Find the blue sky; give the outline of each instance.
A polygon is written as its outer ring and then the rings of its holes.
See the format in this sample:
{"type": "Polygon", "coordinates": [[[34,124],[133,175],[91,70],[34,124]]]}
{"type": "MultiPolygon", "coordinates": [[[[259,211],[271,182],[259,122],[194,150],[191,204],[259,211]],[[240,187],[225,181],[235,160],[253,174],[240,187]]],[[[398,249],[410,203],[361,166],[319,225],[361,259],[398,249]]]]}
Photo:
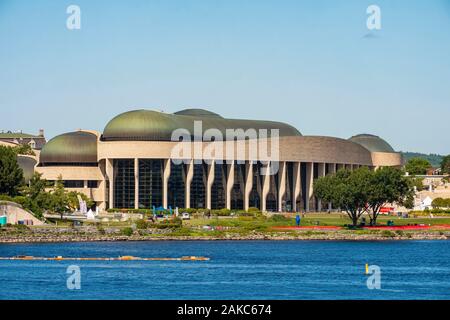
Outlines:
{"type": "Polygon", "coordinates": [[[251,118],[283,121],[293,125],[306,135],[328,135],[346,138],[359,133],[377,134],[390,142],[395,149],[448,154],[450,150],[450,8],[450,0],[412,1],[326,1],[208,0],[88,1],[0,0],[0,129],[37,132],[40,127],[45,129],[47,138],[80,128],[102,130],[108,121],[117,114],[131,109],[144,108],[173,112],[189,107],[206,108],[230,118],[251,118]],[[369,32],[366,26],[366,7],[375,3],[381,8],[382,30],[369,32]],[[66,9],[71,3],[81,7],[81,30],[67,30],[66,25],[66,9]]]}

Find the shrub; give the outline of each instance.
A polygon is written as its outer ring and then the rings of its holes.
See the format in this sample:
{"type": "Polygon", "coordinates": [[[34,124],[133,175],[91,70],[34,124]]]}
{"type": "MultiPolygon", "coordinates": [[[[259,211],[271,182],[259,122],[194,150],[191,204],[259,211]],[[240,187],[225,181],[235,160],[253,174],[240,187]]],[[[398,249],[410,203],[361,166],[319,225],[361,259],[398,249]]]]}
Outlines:
{"type": "Polygon", "coordinates": [[[121,232],[123,235],[127,236],[131,236],[133,233],[133,229],[130,227],[126,227],[122,229],[121,232]]]}
{"type": "Polygon", "coordinates": [[[445,199],[438,197],[440,198],[435,198],[432,202],[433,209],[434,208],[450,208],[450,198],[445,199]]]}
{"type": "Polygon", "coordinates": [[[147,229],[149,224],[148,222],[142,219],[136,221],[136,228],[139,229],[147,229]]]}
{"type": "Polygon", "coordinates": [[[384,237],[395,237],[395,234],[389,230],[383,230],[381,234],[384,237]]]}
{"type": "Polygon", "coordinates": [[[230,216],[231,212],[231,210],[224,208],[223,209],[219,209],[211,210],[211,214],[219,216],[230,216]]]}
{"type": "Polygon", "coordinates": [[[179,213],[183,213],[185,212],[189,214],[192,214],[197,213],[197,209],[193,208],[179,208],[178,211],[179,213]]]}
{"type": "Polygon", "coordinates": [[[273,215],[269,218],[269,221],[274,222],[286,222],[291,220],[283,215],[279,214],[275,214],[273,215]]]}

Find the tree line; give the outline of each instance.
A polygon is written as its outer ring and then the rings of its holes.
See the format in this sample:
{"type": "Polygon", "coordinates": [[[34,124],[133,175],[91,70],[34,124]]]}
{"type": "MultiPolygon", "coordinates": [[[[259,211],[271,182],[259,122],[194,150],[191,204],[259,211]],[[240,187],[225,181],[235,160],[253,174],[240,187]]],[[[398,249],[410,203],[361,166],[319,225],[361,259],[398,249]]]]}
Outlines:
{"type": "Polygon", "coordinates": [[[46,211],[59,214],[75,210],[79,205],[78,197],[81,197],[86,203],[89,208],[95,203],[84,194],[77,192],[65,190],[61,176],[56,182],[51,183],[41,177],[40,173],[34,173],[30,181],[26,183],[23,176],[23,171],[18,164],[17,159],[17,155],[29,149],[26,148],[0,146],[0,201],[10,201],[20,204],[23,208],[31,211],[36,217],[40,218],[46,211]]]}
{"type": "Polygon", "coordinates": [[[391,167],[384,167],[377,170],[371,170],[365,166],[352,171],[345,169],[341,169],[337,173],[318,178],[314,182],[314,192],[315,196],[325,202],[330,202],[334,208],[338,208],[346,212],[352,222],[352,226],[357,226],[359,220],[365,212],[370,216],[370,225],[376,225],[377,219],[381,209],[388,204],[397,203],[408,208],[412,208],[414,191],[412,181],[406,176],[402,170],[391,167]]]}

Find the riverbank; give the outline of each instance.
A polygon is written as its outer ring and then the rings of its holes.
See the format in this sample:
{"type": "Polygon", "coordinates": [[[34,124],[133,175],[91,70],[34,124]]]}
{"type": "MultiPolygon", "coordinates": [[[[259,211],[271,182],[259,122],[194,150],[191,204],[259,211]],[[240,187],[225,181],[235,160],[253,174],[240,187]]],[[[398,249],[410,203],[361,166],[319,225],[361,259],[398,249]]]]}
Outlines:
{"type": "Polygon", "coordinates": [[[318,240],[331,241],[336,240],[365,241],[400,240],[445,240],[450,239],[450,217],[446,216],[430,218],[426,217],[405,218],[392,216],[384,216],[379,218],[378,226],[353,229],[346,228],[350,221],[346,215],[335,214],[306,214],[301,221],[301,227],[297,227],[294,216],[277,215],[266,217],[267,216],[203,217],[193,217],[188,220],[165,220],[154,223],[142,220],[137,220],[109,222],[93,222],[85,221],[81,226],[69,221],[61,221],[40,226],[13,225],[0,228],[0,243],[30,243],[63,242],[118,241],[151,241],[174,240],[281,240],[318,240]],[[388,221],[392,222],[395,226],[387,226],[388,221]]]}
{"type": "Polygon", "coordinates": [[[131,234],[127,235],[122,234],[121,230],[108,229],[107,231],[89,227],[81,227],[79,228],[50,228],[28,229],[17,230],[16,228],[4,228],[0,233],[0,243],[29,243],[88,242],[121,241],[159,241],[176,240],[195,241],[232,240],[236,241],[245,240],[315,240],[330,241],[337,240],[342,241],[346,240],[351,241],[374,241],[397,240],[446,240],[450,239],[450,230],[440,230],[414,231],[364,230],[290,230],[286,232],[260,231],[241,232],[234,230],[233,232],[221,231],[197,233],[193,231],[189,232],[176,232],[168,230],[161,232],[161,230],[135,230],[131,234]]]}

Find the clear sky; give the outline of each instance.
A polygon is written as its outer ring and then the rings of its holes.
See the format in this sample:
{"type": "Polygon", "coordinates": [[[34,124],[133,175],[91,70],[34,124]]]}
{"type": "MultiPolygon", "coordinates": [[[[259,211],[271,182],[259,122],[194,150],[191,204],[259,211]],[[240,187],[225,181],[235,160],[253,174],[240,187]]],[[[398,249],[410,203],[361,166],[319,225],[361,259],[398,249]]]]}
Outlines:
{"type": "Polygon", "coordinates": [[[371,133],[383,137],[397,150],[449,154],[450,147],[450,0],[343,1],[257,0],[172,0],[88,1],[0,0],[0,129],[36,133],[40,127],[45,129],[47,138],[80,128],[102,130],[110,119],[121,112],[138,108],[156,109],[173,112],[189,107],[205,108],[230,118],[250,118],[282,121],[293,125],[306,135],[328,135],[346,138],[359,133],[371,133]],[[81,9],[81,30],[66,29],[66,7],[76,3],[81,9]],[[381,31],[368,31],[366,8],[374,3],[381,8],[381,31]]]}

